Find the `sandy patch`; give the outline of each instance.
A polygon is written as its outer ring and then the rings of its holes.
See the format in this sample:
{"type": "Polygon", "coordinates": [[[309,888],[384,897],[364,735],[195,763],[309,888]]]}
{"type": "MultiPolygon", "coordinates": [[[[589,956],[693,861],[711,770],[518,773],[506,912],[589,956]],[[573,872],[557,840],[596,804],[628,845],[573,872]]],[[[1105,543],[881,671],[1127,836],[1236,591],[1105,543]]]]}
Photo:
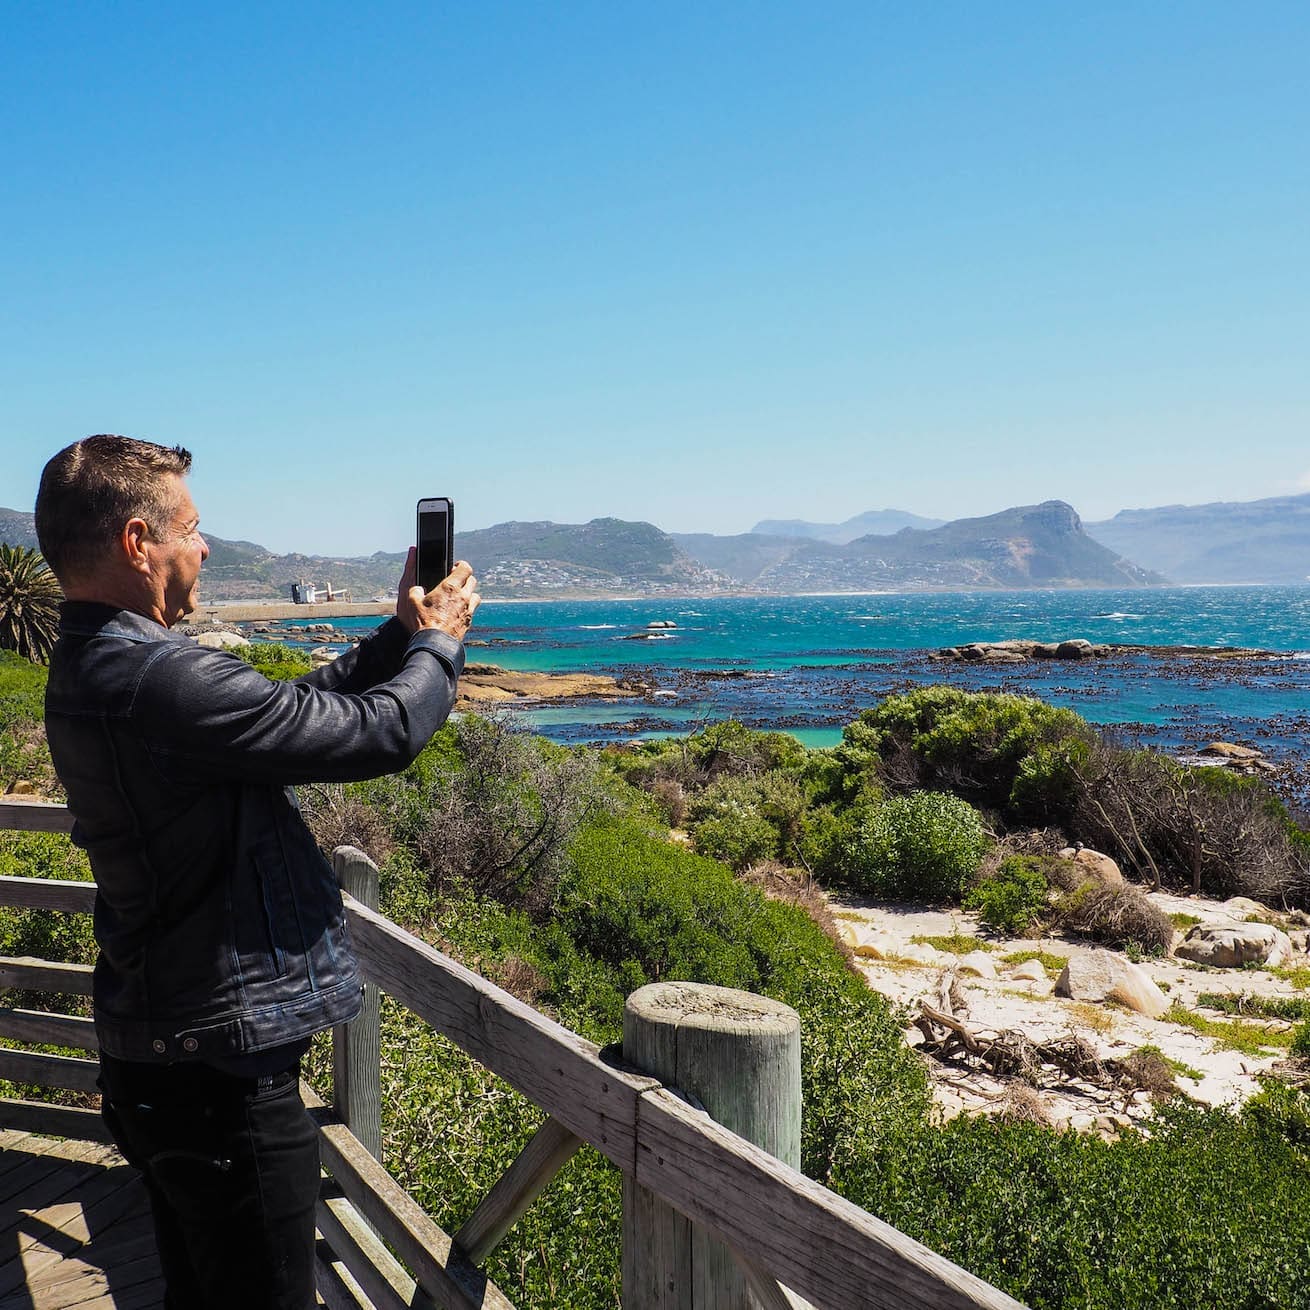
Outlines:
{"type": "MultiPolygon", "coordinates": [[[[955,969],[969,1009],[969,1028],[985,1035],[1016,1028],[1039,1042],[1075,1033],[1094,1044],[1099,1057],[1124,1058],[1142,1046],[1152,1046],[1194,1071],[1197,1077],[1176,1073],[1177,1085],[1190,1096],[1209,1105],[1236,1105],[1260,1090],[1259,1076],[1287,1057],[1283,1049],[1255,1056],[1225,1048],[1220,1041],[1163,1018],[1154,1020],[1111,1004],[1092,1005],[1054,996],[1055,972],[1042,981],[1014,978],[1015,964],[1004,964],[1003,957],[1026,950],[1067,957],[1101,947],[1074,938],[1008,939],[989,937],[979,926],[976,913],[835,898],[831,906],[857,954],[857,964],[871,986],[913,1015],[937,994],[944,970],[955,969]],[[945,937],[955,934],[975,936],[986,942],[998,975],[994,980],[960,970],[957,956],[911,940],[915,937],[945,937]]],[[[1310,991],[1299,991],[1285,978],[1263,969],[1212,969],[1176,959],[1143,957],[1138,962],[1173,1002],[1194,1010],[1201,992],[1264,997],[1310,997],[1310,991]]],[[[1108,1132],[1149,1115],[1151,1103],[1144,1092],[1129,1097],[1054,1077],[1037,1091],[1054,1123],[1108,1132]]],[[[945,1115],[992,1108],[1012,1082],[930,1059],[935,1098],[945,1115]]],[[[1207,922],[1234,918],[1221,902],[1154,893],[1149,896],[1166,914],[1186,914],[1207,922]]],[[[1310,964],[1303,952],[1285,963],[1293,968],[1310,964]]],[[[907,1040],[915,1046],[924,1040],[916,1028],[907,1029],[907,1040]]],[[[1200,1011],[1217,1021],[1232,1018],[1216,1010],[1200,1011]]],[[[1277,1031],[1292,1025],[1253,1019],[1277,1031]]]]}

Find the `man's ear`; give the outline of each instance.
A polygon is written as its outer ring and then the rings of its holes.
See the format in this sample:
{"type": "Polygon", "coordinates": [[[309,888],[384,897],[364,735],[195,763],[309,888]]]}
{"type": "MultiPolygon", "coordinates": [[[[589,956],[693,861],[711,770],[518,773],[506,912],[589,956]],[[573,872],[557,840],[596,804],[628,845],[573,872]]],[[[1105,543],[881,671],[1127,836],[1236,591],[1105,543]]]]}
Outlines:
{"type": "Polygon", "coordinates": [[[150,572],[150,562],[146,544],[149,538],[149,528],[145,521],[137,516],[128,520],[120,533],[119,545],[124,557],[133,569],[143,572],[150,572]]]}

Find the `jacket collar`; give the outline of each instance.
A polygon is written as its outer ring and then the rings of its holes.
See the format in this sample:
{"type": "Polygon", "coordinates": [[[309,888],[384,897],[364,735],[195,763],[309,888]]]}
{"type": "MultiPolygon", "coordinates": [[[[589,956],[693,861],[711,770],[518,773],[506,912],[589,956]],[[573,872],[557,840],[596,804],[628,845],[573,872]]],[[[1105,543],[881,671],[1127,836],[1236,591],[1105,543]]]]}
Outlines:
{"type": "Polygon", "coordinates": [[[90,637],[101,636],[112,637],[139,642],[186,641],[190,640],[185,634],[165,627],[144,616],[97,602],[81,601],[63,601],[60,606],[60,635],[90,637]]]}

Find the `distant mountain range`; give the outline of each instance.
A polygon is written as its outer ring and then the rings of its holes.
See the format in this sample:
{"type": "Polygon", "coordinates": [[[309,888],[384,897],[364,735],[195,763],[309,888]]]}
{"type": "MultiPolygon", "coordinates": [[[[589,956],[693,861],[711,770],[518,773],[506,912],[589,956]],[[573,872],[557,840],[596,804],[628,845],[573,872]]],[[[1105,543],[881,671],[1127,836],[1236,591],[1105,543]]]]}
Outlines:
{"type": "Polygon", "coordinates": [[[1241,502],[1221,502],[1196,506],[1173,506],[1123,511],[1106,521],[1085,524],[1088,534],[1106,547],[1180,583],[1302,583],[1310,574],[1310,494],[1241,502]]]}
{"type": "Polygon", "coordinates": [[[929,530],[904,527],[892,535],[869,534],[841,544],[805,537],[753,533],[721,538],[705,534],[675,535],[674,540],[695,558],[753,588],[769,592],[1109,586],[1139,586],[1162,582],[1162,578],[1119,557],[1087,536],[1074,509],[1062,501],[1051,501],[1035,506],[1014,508],[991,516],[955,521],[929,530]]]}
{"type": "MultiPolygon", "coordinates": [[[[457,535],[456,552],[474,562],[485,594],[496,596],[660,594],[1118,586],[1144,586],[1168,582],[1303,582],[1310,573],[1310,494],[1250,502],[1123,511],[1110,520],[1084,525],[1070,505],[1058,500],[944,524],[899,510],[872,511],[836,525],[764,519],[753,532],[731,536],[666,533],[649,523],[603,518],[579,525],[513,522],[457,535]]],[[[206,535],[212,550],[201,579],[206,601],[286,597],[296,580],[349,591],[356,600],[394,591],[404,555],[384,552],[361,558],[276,554],[257,544],[206,535]]],[[[0,542],[36,546],[32,515],[0,508],[0,542]]]]}
{"type": "Polygon", "coordinates": [[[763,520],[756,524],[748,535],[759,535],[779,537],[802,537],[837,544],[846,544],[866,535],[890,535],[904,528],[929,529],[944,526],[945,520],[926,518],[903,510],[885,509],[862,513],[837,524],[808,522],[803,520],[763,520]]]}

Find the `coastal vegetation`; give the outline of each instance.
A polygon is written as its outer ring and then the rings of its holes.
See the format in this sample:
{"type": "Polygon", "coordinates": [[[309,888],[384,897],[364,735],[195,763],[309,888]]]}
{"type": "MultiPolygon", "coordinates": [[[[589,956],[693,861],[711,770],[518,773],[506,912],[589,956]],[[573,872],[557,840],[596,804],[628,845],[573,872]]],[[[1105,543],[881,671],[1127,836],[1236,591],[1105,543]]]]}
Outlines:
{"type": "MultiPolygon", "coordinates": [[[[908,1018],[856,973],[821,889],[954,906],[973,903],[994,932],[1058,921],[1062,931],[1158,950],[1157,924],[1136,917],[1133,887],[1098,900],[1063,849],[1096,839],[1147,884],[1209,891],[1305,905],[1308,844],[1295,819],[1258,780],[1196,781],[1107,741],[1077,716],[1024,698],[932,688],[889,698],[858,716],[832,751],[806,750],[791,737],[718,722],[685,737],[596,750],[568,749],[473,715],[445,727],[403,775],[359,784],[301,788],[302,808],[325,849],[349,840],[381,866],[384,913],[596,1042],[618,1038],[624,996],[647,981],[680,978],[745,988],[795,1005],[803,1020],[804,1171],[1034,1307],[1310,1306],[1303,1256],[1310,1242],[1310,1095],[1273,1080],[1241,1109],[1209,1110],[1165,1093],[1151,1118],[1109,1140],[1007,1116],[941,1119],[932,1104],[924,1061],[904,1041],[908,1018]],[[1236,815],[1244,832],[1220,831],[1236,815]]],[[[535,1108],[399,1007],[387,1003],[383,1013],[384,1147],[388,1165],[447,1229],[456,1227],[541,1121],[535,1108]]],[[[619,1177],[594,1151],[580,1152],[492,1258],[489,1272],[520,1307],[617,1305],[619,1177]]],[[[38,739],[42,669],[11,657],[0,661],[0,780],[7,787],[17,760],[38,791],[58,795],[38,739]]],[[[15,911],[0,921],[0,952],[90,960],[89,924],[15,911]]],[[[85,859],[62,838],[0,833],[0,872],[85,878],[85,859]]],[[[258,667],[293,667],[254,646],[243,655],[258,667]]],[[[988,944],[956,931],[938,944],[978,951],[988,944]]],[[[1280,1043],[1294,1059],[1310,1038],[1286,1027],[1280,1043]]],[[[311,1055],[311,1077],[325,1079],[328,1053],[320,1044],[311,1055]]],[[[1227,1023],[1296,1017],[1253,1009],[1227,1023]]],[[[1036,949],[1027,957],[1057,968],[1063,957],[1036,949]]]]}

